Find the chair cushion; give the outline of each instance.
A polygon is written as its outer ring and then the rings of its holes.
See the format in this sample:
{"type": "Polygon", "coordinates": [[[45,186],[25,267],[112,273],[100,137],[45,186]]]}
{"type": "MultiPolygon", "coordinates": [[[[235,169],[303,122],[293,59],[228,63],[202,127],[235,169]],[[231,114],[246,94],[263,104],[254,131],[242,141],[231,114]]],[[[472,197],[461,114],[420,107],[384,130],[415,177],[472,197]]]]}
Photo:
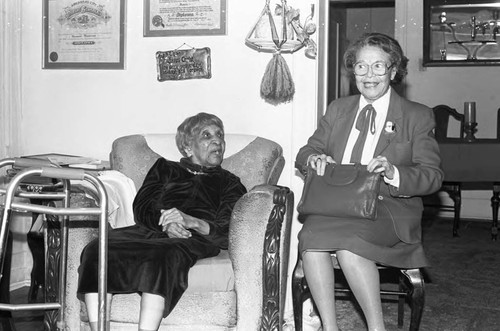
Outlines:
{"type": "MultiPolygon", "coordinates": [[[[224,329],[236,325],[236,294],[233,290],[226,292],[185,293],[169,316],[161,321],[161,325],[183,325],[190,326],[192,330],[202,330],[202,326],[212,326],[217,325],[224,326],[224,329]],[[201,328],[194,328],[194,325],[199,325],[201,328]]],[[[126,323],[131,323],[138,324],[139,318],[140,294],[118,294],[113,296],[111,308],[111,322],[126,323]]],[[[81,319],[83,323],[88,322],[87,316],[85,314],[81,319]]],[[[137,330],[137,325],[135,325],[135,330],[137,330]]]]}
{"type": "Polygon", "coordinates": [[[194,292],[225,292],[234,290],[234,274],[231,261],[227,250],[222,250],[220,254],[214,257],[199,260],[189,271],[188,278],[188,288],[185,293],[194,292]]]}
{"type": "MultiPolygon", "coordinates": [[[[227,250],[222,250],[220,254],[214,257],[199,260],[190,270],[188,276],[188,288],[179,302],[179,305],[190,307],[185,302],[197,298],[201,300],[205,299],[209,306],[210,298],[217,294],[232,304],[236,300],[234,297],[234,274],[229,255],[227,250]]],[[[117,294],[113,296],[112,311],[112,320],[122,322],[137,322],[139,307],[140,296],[137,294],[117,294]],[[137,305],[133,303],[134,301],[138,301],[137,305]]],[[[173,319],[182,320],[175,312],[181,311],[183,316],[189,316],[184,313],[187,308],[179,309],[176,307],[171,314],[173,319]]],[[[85,305],[81,305],[82,310],[81,314],[84,321],[88,321],[85,309],[85,305]]],[[[235,317],[230,316],[236,312],[231,312],[224,318],[230,320],[235,317]]],[[[223,311],[229,311],[228,305],[223,311]]],[[[178,320],[175,324],[180,324],[178,320]]]]}

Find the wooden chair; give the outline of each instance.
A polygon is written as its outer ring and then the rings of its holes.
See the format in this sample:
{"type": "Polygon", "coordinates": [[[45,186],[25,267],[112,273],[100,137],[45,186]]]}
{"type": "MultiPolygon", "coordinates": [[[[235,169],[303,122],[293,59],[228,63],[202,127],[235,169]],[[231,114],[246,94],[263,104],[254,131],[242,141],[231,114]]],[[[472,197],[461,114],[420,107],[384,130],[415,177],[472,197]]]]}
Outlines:
{"type": "MultiPolygon", "coordinates": [[[[418,331],[424,306],[425,294],[423,277],[420,269],[400,269],[396,268],[379,266],[379,271],[397,272],[399,277],[399,290],[389,289],[381,289],[381,296],[397,296],[398,304],[398,327],[402,329],[404,318],[404,303],[407,298],[411,308],[410,331],[418,331]]],[[[296,331],[302,331],[303,315],[303,304],[305,300],[312,297],[303,270],[302,260],[299,253],[296,265],[293,272],[292,279],[292,297],[296,331]]],[[[349,288],[340,284],[336,281],[335,292],[344,292],[351,293],[349,288]]],[[[336,275],[336,279],[341,270],[334,254],[332,254],[336,275]]]]}
{"type": "MultiPolygon", "coordinates": [[[[433,108],[436,123],[435,134],[436,139],[438,142],[444,142],[450,139],[447,134],[450,117],[451,117],[460,122],[460,129],[459,138],[464,139],[464,115],[457,112],[456,110],[445,105],[438,105],[433,108]]],[[[461,203],[461,183],[459,182],[443,181],[442,186],[440,191],[444,191],[448,193],[453,202],[453,205],[445,205],[435,202],[425,204],[428,206],[438,207],[443,210],[454,211],[453,234],[454,237],[458,236],[459,225],[460,221],[461,203]]]]}
{"type": "Polygon", "coordinates": [[[460,122],[460,129],[459,138],[464,138],[464,115],[457,112],[456,109],[450,107],[446,105],[438,105],[433,108],[436,124],[435,134],[436,140],[441,141],[447,140],[448,136],[447,134],[450,116],[451,117],[460,122]]]}

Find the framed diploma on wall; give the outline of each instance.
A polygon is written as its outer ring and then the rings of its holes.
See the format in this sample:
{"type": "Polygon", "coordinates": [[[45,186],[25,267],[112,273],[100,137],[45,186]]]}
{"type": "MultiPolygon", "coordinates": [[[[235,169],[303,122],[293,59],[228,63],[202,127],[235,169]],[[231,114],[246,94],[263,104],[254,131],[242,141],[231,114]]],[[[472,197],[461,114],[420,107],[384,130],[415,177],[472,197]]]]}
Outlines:
{"type": "Polygon", "coordinates": [[[200,35],[226,35],[226,0],[192,0],[188,1],[182,0],[144,0],[144,37],[150,37],[173,36],[200,35]]]}
{"type": "Polygon", "coordinates": [[[124,69],[125,15],[125,0],[43,0],[43,69],[124,69]]]}

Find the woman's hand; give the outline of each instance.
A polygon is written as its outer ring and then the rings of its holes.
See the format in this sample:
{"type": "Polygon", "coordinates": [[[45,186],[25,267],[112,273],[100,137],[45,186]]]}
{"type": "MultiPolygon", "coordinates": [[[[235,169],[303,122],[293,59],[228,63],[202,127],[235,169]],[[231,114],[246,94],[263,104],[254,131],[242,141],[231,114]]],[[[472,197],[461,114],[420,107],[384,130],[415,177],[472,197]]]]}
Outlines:
{"type": "Polygon", "coordinates": [[[370,172],[380,173],[383,176],[387,177],[387,179],[392,180],[394,177],[395,172],[394,167],[387,159],[386,157],[382,156],[377,156],[370,161],[367,166],[367,170],[370,172]]]}
{"type": "Polygon", "coordinates": [[[167,233],[168,237],[171,238],[182,238],[186,239],[191,237],[192,236],[191,232],[184,228],[181,224],[177,223],[169,223],[169,224],[162,226],[162,231],[167,233]]]}
{"type": "Polygon", "coordinates": [[[169,237],[184,238],[188,238],[192,235],[189,229],[192,229],[202,234],[207,235],[210,230],[208,223],[204,221],[188,215],[181,211],[176,208],[172,208],[166,210],[162,209],[159,221],[159,225],[161,226],[163,231],[168,233],[169,237]]]}
{"type": "Polygon", "coordinates": [[[318,176],[323,176],[325,172],[326,165],[328,164],[335,163],[335,162],[331,156],[328,156],[324,154],[320,154],[322,155],[313,155],[309,156],[308,160],[308,164],[314,171],[315,169],[318,176]]]}

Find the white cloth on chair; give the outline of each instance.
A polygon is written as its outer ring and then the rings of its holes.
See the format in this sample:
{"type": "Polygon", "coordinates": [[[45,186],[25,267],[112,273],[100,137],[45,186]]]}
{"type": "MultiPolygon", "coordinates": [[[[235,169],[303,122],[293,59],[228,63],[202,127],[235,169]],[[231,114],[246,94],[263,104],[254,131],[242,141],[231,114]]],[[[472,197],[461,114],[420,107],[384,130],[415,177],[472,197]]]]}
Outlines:
{"type": "Polygon", "coordinates": [[[103,183],[108,195],[108,199],[113,202],[115,209],[108,209],[108,218],[110,225],[114,228],[126,227],[135,224],[132,207],[133,201],[137,191],[133,181],[129,178],[120,172],[115,170],[111,170],[107,171],[102,171],[99,176],[99,178],[103,183]]]}
{"type": "MultiPolygon", "coordinates": [[[[106,170],[104,171],[99,171],[98,176],[99,180],[103,183],[105,189],[108,197],[108,222],[112,228],[119,228],[129,226],[135,224],[132,206],[133,201],[137,192],[134,182],[129,178],[120,172],[115,170],[106,170]]],[[[82,181],[80,186],[87,195],[93,199],[96,199],[96,192],[93,186],[82,181]]]]}

